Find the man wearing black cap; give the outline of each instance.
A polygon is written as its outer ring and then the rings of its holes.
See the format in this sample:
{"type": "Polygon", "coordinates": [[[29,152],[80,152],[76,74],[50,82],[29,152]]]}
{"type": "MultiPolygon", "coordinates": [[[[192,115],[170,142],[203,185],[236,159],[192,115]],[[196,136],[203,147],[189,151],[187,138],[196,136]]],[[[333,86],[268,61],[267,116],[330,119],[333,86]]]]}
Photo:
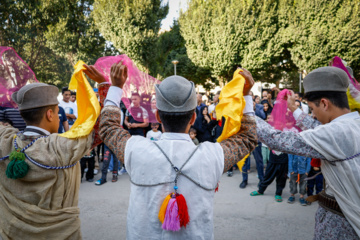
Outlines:
{"type": "MultiPolygon", "coordinates": [[[[203,142],[197,147],[192,141],[188,133],[196,118],[195,110],[197,106],[196,93],[194,83],[180,76],[172,76],[165,79],[159,84],[155,86],[157,111],[156,118],[163,126],[163,133],[160,140],[155,142],[140,136],[132,136],[120,126],[120,103],[122,92],[122,88],[127,78],[127,68],[120,63],[113,66],[111,72],[112,85],[107,95],[100,123],[100,134],[105,143],[125,165],[130,177],[131,189],[127,221],[127,239],[214,239],[213,228],[213,207],[214,193],[222,173],[226,171],[253,150],[257,142],[254,115],[251,96],[247,96],[254,83],[250,73],[245,70],[243,74],[248,76],[244,89],[246,105],[240,131],[236,134],[220,143],[203,142]],[[185,197],[190,221],[186,227],[178,227],[175,232],[169,231],[162,223],[159,211],[165,198],[172,192],[178,192],[185,197]]],[[[91,78],[102,84],[102,76],[91,78]]],[[[93,66],[87,66],[88,70],[99,73],[93,66]]]]}
{"type": "Polygon", "coordinates": [[[302,133],[284,132],[274,129],[261,119],[257,118],[257,131],[259,139],[272,149],[283,152],[308,157],[322,159],[321,164],[322,172],[326,181],[325,191],[319,194],[319,208],[316,214],[315,234],[314,239],[359,239],[360,235],[360,162],[360,113],[350,111],[346,92],[349,85],[349,79],[345,71],[335,67],[321,67],[309,73],[304,80],[305,97],[318,122],[296,107],[294,94],[288,96],[288,108],[292,111],[298,127],[302,129],[302,133]]]}

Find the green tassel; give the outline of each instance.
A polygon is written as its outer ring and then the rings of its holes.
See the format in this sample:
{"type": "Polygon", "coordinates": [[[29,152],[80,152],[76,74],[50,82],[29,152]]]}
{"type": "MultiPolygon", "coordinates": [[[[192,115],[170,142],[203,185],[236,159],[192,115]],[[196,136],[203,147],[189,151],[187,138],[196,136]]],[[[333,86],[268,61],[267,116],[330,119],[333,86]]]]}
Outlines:
{"type": "Polygon", "coordinates": [[[28,165],[25,161],[25,154],[19,151],[14,150],[14,151],[10,153],[9,159],[11,160],[7,167],[6,172],[7,177],[13,179],[23,178],[28,173],[29,167],[28,165]]]}

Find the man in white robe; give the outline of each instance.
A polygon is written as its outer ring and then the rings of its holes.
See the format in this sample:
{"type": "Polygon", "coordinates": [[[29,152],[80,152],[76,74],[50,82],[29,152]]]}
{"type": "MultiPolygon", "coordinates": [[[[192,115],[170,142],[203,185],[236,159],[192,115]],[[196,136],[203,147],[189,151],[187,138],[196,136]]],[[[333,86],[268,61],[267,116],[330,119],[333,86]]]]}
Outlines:
{"type": "MultiPolygon", "coordinates": [[[[154,142],[141,136],[132,136],[120,126],[120,103],[123,86],[127,78],[127,68],[120,63],[112,68],[111,75],[112,85],[109,90],[101,116],[100,129],[100,134],[106,144],[116,155],[119,160],[124,162],[132,183],[127,220],[127,240],[152,239],[214,239],[213,228],[213,205],[215,190],[223,172],[225,172],[254,149],[257,143],[254,114],[252,107],[252,98],[248,95],[253,84],[251,74],[244,70],[244,74],[248,80],[244,88],[246,103],[240,131],[236,134],[220,143],[205,142],[198,146],[194,144],[189,136],[188,132],[196,117],[195,111],[197,104],[194,83],[180,76],[172,76],[165,79],[156,87],[156,103],[157,107],[156,118],[163,126],[163,132],[160,141],[154,142]],[[175,190],[174,185],[178,186],[177,191],[186,199],[190,221],[188,225],[175,232],[164,230],[158,216],[160,208],[166,196],[175,190]],[[175,185],[174,180],[180,170],[181,173],[175,185]]],[[[93,66],[87,66],[87,74],[101,85],[106,85],[100,73],[93,66]]]]}
{"type": "Polygon", "coordinates": [[[359,113],[350,111],[346,94],[349,83],[348,75],[342,70],[334,67],[322,67],[311,72],[304,80],[305,97],[317,120],[313,119],[296,107],[294,95],[288,96],[288,108],[292,111],[298,127],[302,129],[302,133],[284,132],[275,129],[261,119],[257,117],[257,131],[259,140],[274,150],[314,158],[320,158],[322,171],[326,182],[325,191],[319,195],[319,207],[316,217],[315,234],[314,239],[359,239],[360,233],[360,119],[359,113]]]}

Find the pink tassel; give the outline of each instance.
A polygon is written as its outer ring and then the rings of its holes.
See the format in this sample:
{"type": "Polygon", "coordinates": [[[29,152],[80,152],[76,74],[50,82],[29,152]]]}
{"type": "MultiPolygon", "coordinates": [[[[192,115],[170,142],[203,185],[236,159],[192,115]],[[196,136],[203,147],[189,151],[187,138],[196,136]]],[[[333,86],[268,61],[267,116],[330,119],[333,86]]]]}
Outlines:
{"type": "Polygon", "coordinates": [[[163,223],[162,227],[164,230],[173,231],[179,231],[180,229],[180,223],[178,215],[178,207],[177,203],[176,198],[171,198],[169,201],[165,215],[164,223],[163,223]]]}

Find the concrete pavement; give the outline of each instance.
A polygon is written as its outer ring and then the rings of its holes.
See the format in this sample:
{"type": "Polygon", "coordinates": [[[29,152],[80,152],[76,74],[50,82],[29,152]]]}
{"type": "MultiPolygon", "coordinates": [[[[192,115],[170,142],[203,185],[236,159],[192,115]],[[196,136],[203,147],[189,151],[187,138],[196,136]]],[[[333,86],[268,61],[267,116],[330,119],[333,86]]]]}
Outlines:
{"type": "MultiPolygon", "coordinates": [[[[283,194],[284,201],[280,203],[275,202],[274,198],[275,190],[275,181],[271,184],[263,196],[250,197],[249,193],[257,189],[258,181],[254,161],[252,161],[252,171],[249,176],[249,184],[246,189],[240,189],[239,185],[242,179],[240,172],[238,170],[234,171],[233,177],[227,177],[225,173],[221,178],[219,190],[215,195],[214,208],[214,231],[215,239],[221,240],[240,239],[249,240],[276,239],[299,239],[303,240],[312,239],[314,230],[314,217],[318,206],[317,202],[305,207],[300,205],[298,201],[299,195],[297,195],[295,204],[288,204],[286,199],[290,196],[288,182],[283,194]]],[[[108,174],[108,182],[101,186],[95,186],[94,183],[83,181],[80,188],[80,197],[79,202],[82,233],[84,240],[89,240],[126,239],[126,219],[130,190],[129,175],[120,175],[117,183],[111,183],[111,174],[108,174]]],[[[96,180],[100,178],[100,173],[94,177],[96,180]]]]}

